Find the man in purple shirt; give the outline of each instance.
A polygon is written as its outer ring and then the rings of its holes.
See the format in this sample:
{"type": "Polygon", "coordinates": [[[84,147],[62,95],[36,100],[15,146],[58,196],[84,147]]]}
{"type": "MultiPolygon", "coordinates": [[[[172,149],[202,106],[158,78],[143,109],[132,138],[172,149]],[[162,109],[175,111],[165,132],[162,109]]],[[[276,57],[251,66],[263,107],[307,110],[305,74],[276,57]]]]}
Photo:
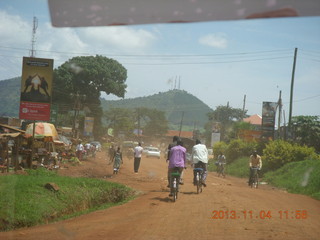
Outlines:
{"type": "MultiPolygon", "coordinates": [[[[170,150],[169,158],[168,173],[169,184],[171,187],[171,173],[174,172],[178,171],[181,174],[183,170],[186,166],[186,148],[183,147],[183,144],[181,140],[179,141],[178,141],[176,146],[172,147],[170,150]]],[[[172,193],[170,193],[169,196],[172,196],[172,193]]]]}

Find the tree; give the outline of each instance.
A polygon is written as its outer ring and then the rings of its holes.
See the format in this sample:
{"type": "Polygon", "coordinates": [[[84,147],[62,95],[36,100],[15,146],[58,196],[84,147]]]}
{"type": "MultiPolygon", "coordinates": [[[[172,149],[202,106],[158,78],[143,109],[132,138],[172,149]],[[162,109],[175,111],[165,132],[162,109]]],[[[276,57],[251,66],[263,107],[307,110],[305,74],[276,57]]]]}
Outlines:
{"type": "Polygon", "coordinates": [[[232,126],[232,128],[228,135],[228,137],[229,139],[236,138],[238,137],[240,132],[243,130],[254,130],[254,128],[252,124],[247,122],[239,121],[238,122],[234,122],[232,126]]]}
{"type": "Polygon", "coordinates": [[[318,116],[296,116],[292,118],[292,127],[294,139],[294,141],[302,145],[306,145],[310,147],[314,147],[317,151],[320,151],[320,117],[318,116]]]}
{"type": "MultiPolygon", "coordinates": [[[[209,128],[214,123],[219,123],[220,127],[221,139],[223,140],[227,140],[227,133],[232,130],[232,127],[233,123],[242,120],[246,115],[247,110],[243,111],[242,109],[229,107],[228,105],[224,106],[220,105],[212,112],[207,114],[208,117],[210,122],[206,124],[206,128],[208,132],[209,128]]],[[[212,128],[209,132],[211,133],[212,128]]]]}
{"type": "Polygon", "coordinates": [[[152,136],[163,135],[167,133],[168,127],[168,122],[165,116],[164,112],[156,110],[157,109],[141,108],[130,109],[120,108],[113,108],[105,113],[106,118],[109,123],[109,127],[114,128],[114,132],[116,136],[120,133],[124,133],[128,137],[133,136],[134,129],[138,129],[143,131],[143,135],[152,136]]]}
{"type": "Polygon", "coordinates": [[[109,122],[109,128],[113,128],[114,134],[114,136],[119,136],[119,134],[124,134],[128,137],[132,136],[133,135],[134,125],[134,116],[133,112],[129,109],[119,108],[113,108],[106,112],[105,113],[106,118],[109,122]]]}
{"type": "Polygon", "coordinates": [[[146,109],[145,115],[149,118],[149,121],[147,121],[145,126],[144,127],[144,134],[150,136],[161,136],[166,134],[168,130],[168,122],[167,120],[164,112],[156,110],[157,109],[146,109]]]}
{"type": "Polygon", "coordinates": [[[70,111],[73,107],[74,101],[69,94],[78,94],[86,96],[85,100],[82,100],[81,105],[89,107],[91,111],[90,115],[95,118],[94,130],[93,130],[96,137],[102,134],[101,130],[100,132],[102,111],[100,105],[100,93],[104,92],[107,94],[113,94],[119,97],[124,97],[127,85],[125,83],[127,76],[127,71],[120,63],[115,60],[101,56],[98,55],[94,56],[83,56],[75,57],[69,60],[56,69],[54,71],[53,102],[60,105],[65,105],[65,103],[71,103],[69,105],[70,111]]]}

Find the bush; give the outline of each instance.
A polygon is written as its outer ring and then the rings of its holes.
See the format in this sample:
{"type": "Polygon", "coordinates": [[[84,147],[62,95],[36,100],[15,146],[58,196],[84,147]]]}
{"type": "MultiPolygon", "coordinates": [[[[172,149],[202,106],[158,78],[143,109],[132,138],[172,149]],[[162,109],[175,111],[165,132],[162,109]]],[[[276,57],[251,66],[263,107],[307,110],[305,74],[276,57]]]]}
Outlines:
{"type": "Polygon", "coordinates": [[[236,160],[231,164],[229,166],[227,163],[226,168],[226,174],[231,175],[237,177],[244,178],[248,178],[249,176],[249,157],[243,157],[236,160]]]}
{"type": "Polygon", "coordinates": [[[233,162],[236,159],[242,157],[246,157],[250,156],[253,150],[256,149],[257,145],[257,143],[255,142],[247,142],[240,139],[234,139],[236,140],[232,140],[227,147],[225,156],[226,154],[227,162],[229,163],[233,162]]]}
{"type": "Polygon", "coordinates": [[[301,161],[305,160],[309,158],[313,159],[317,158],[317,156],[313,148],[310,148],[306,146],[301,146],[294,144],[294,145],[282,140],[274,140],[276,141],[271,141],[267,144],[265,149],[263,151],[263,162],[265,162],[265,167],[270,170],[274,170],[279,168],[290,162],[301,161]]]}
{"type": "Polygon", "coordinates": [[[222,142],[216,142],[213,146],[213,152],[216,159],[221,152],[224,153],[225,153],[228,146],[226,143],[221,141],[222,142]]]}

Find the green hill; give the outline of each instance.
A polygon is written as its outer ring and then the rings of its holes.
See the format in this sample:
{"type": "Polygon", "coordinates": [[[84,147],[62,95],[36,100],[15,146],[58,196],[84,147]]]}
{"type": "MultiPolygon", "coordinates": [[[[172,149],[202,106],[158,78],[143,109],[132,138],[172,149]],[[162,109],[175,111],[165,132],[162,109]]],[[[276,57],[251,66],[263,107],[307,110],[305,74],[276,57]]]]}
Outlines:
{"type": "Polygon", "coordinates": [[[16,77],[11,79],[0,81],[0,116],[17,117],[18,117],[19,113],[20,92],[21,84],[21,79],[20,77],[16,77]]]}
{"type": "Polygon", "coordinates": [[[183,122],[184,130],[190,130],[203,128],[204,124],[208,121],[207,114],[213,110],[200,100],[198,98],[187,92],[182,90],[169,90],[171,91],[157,93],[151,96],[128,99],[109,101],[101,99],[101,103],[104,110],[105,111],[111,108],[134,108],[143,107],[155,109],[165,112],[171,128],[178,130],[182,119],[183,122]]]}
{"type": "MultiPolygon", "coordinates": [[[[111,108],[132,108],[143,107],[160,110],[165,112],[169,122],[170,128],[178,130],[182,119],[184,130],[202,129],[204,125],[208,120],[207,113],[213,110],[196,97],[186,91],[180,90],[171,90],[166,92],[161,92],[150,96],[127,99],[108,101],[101,98],[101,104],[104,111],[106,111],[111,108]]],[[[0,82],[0,116],[18,117],[19,113],[20,89],[21,83],[20,77],[10,79],[1,81],[0,82]]]]}

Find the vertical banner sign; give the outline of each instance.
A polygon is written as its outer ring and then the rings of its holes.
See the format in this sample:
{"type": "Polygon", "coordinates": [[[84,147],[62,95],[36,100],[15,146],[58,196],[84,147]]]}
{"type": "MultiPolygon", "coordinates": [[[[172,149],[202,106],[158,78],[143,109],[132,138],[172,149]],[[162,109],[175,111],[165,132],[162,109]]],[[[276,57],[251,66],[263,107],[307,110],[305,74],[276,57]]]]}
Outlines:
{"type": "Polygon", "coordinates": [[[94,122],[94,118],[92,117],[85,117],[84,126],[84,136],[93,136],[93,130],[94,122]]]}
{"type": "Polygon", "coordinates": [[[277,102],[263,102],[262,113],[262,137],[269,139],[273,139],[274,138],[274,134],[275,118],[277,106],[277,102]]]}
{"type": "Polygon", "coordinates": [[[50,107],[52,95],[52,88],[53,66],[53,59],[45,59],[39,58],[23,57],[23,62],[21,82],[21,90],[20,101],[19,118],[29,120],[50,121],[50,107]]]}
{"type": "Polygon", "coordinates": [[[216,142],[220,142],[221,135],[220,130],[221,127],[219,122],[216,122],[212,124],[212,128],[211,141],[211,146],[213,146],[216,142]]]}

